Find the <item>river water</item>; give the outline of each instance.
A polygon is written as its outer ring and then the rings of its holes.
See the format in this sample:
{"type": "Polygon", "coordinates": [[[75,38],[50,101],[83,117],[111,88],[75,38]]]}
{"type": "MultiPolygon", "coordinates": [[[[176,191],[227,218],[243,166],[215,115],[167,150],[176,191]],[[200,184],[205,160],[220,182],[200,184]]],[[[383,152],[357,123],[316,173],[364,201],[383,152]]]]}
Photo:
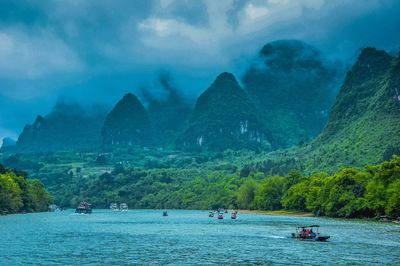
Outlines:
{"type": "Polygon", "coordinates": [[[230,265],[383,265],[400,265],[400,225],[357,220],[344,220],[323,218],[278,216],[247,214],[239,214],[237,220],[231,220],[229,215],[225,215],[225,219],[208,218],[208,211],[195,211],[169,210],[169,217],[162,217],[161,210],[130,210],[126,212],[115,212],[108,210],[94,210],[92,214],[75,215],[71,209],[63,212],[0,216],[0,265],[152,265],[156,264],[179,265],[230,265]],[[302,241],[287,238],[297,225],[318,224],[322,226],[322,233],[330,235],[331,239],[327,243],[302,241]]]}

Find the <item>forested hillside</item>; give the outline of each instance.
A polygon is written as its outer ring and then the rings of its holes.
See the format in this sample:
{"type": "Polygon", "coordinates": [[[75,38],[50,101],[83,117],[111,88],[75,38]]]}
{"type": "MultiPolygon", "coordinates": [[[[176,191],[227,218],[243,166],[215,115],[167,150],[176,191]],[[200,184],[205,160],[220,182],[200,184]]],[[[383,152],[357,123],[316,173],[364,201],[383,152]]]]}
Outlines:
{"type": "Polygon", "coordinates": [[[264,149],[268,150],[272,148],[273,140],[265,124],[261,119],[260,113],[253,103],[239,85],[234,76],[230,73],[221,73],[206,91],[201,94],[197,100],[189,125],[178,144],[187,147],[205,148],[211,150],[242,149],[246,148],[253,149],[264,149]]]}
{"type": "Polygon", "coordinates": [[[7,169],[0,165],[0,214],[7,214],[25,212],[30,212],[47,211],[49,204],[53,201],[50,195],[46,190],[42,183],[37,179],[28,179],[26,175],[23,173],[7,169]]]}
{"type": "Polygon", "coordinates": [[[400,101],[398,94],[400,75],[400,60],[388,54],[384,51],[373,48],[364,48],[357,61],[349,72],[333,106],[328,123],[323,131],[304,151],[311,150],[312,155],[315,159],[314,165],[318,164],[319,169],[324,169],[330,165],[343,166],[350,165],[361,166],[365,164],[377,163],[391,158],[392,154],[399,154],[400,148],[400,101]]]}

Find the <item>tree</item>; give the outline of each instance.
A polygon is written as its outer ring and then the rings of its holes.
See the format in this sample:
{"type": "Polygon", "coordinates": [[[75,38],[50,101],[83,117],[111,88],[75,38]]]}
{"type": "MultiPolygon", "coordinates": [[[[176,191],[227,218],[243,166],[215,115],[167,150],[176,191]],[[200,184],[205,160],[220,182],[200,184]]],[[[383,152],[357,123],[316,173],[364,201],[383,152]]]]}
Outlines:
{"type": "Polygon", "coordinates": [[[387,190],[387,204],[385,210],[386,214],[387,214],[394,217],[400,217],[400,179],[398,180],[397,180],[391,184],[389,186],[387,190]]]}
{"type": "Polygon", "coordinates": [[[250,178],[245,181],[239,188],[237,193],[236,194],[236,198],[238,206],[241,209],[253,209],[252,203],[254,199],[257,186],[257,184],[254,180],[250,178]]]}
{"type": "Polygon", "coordinates": [[[264,210],[274,210],[281,209],[282,206],[280,201],[284,193],[284,189],[286,184],[286,180],[285,177],[279,176],[271,176],[273,177],[268,177],[264,179],[256,190],[255,196],[254,200],[256,208],[264,210]]]}
{"type": "Polygon", "coordinates": [[[0,213],[6,214],[9,213],[14,213],[18,212],[23,205],[21,194],[21,190],[17,183],[14,179],[15,175],[16,174],[8,172],[10,173],[0,174],[0,213]]]}
{"type": "Polygon", "coordinates": [[[42,183],[38,180],[36,179],[32,179],[34,180],[29,180],[28,187],[28,194],[31,199],[33,210],[34,211],[45,211],[47,210],[49,205],[52,201],[52,199],[48,192],[46,190],[42,183]]]}

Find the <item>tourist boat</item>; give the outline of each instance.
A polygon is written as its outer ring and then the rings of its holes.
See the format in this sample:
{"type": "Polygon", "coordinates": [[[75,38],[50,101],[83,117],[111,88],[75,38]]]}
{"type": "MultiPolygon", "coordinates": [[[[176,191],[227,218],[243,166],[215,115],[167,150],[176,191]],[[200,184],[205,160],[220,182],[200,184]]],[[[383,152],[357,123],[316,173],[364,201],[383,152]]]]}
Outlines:
{"type": "Polygon", "coordinates": [[[110,205],[110,209],[114,211],[119,211],[119,209],[117,203],[111,203],[110,205]]]}
{"type": "Polygon", "coordinates": [[[87,202],[86,201],[82,201],[78,206],[75,211],[75,213],[85,214],[89,214],[92,213],[91,205],[87,202]]]}
{"type": "Polygon", "coordinates": [[[209,217],[212,218],[214,217],[214,211],[210,211],[209,213],[209,217]]]}
{"type": "Polygon", "coordinates": [[[54,204],[50,204],[48,207],[48,211],[51,212],[59,211],[60,210],[58,206],[54,204]]]}
{"type": "Polygon", "coordinates": [[[218,219],[223,219],[223,214],[224,213],[220,212],[218,214],[218,219]]]}
{"type": "Polygon", "coordinates": [[[384,216],[380,216],[379,219],[380,222],[392,222],[392,219],[385,215],[384,216]]]}
{"type": "Polygon", "coordinates": [[[168,216],[168,212],[167,211],[163,211],[163,215],[161,216],[168,216]]]}
{"type": "Polygon", "coordinates": [[[120,211],[128,211],[128,205],[125,203],[121,203],[120,206],[119,210],[120,208],[120,211]]]}
{"type": "Polygon", "coordinates": [[[232,211],[231,218],[232,219],[237,219],[237,213],[239,212],[235,211],[233,213],[232,211]]]}
{"type": "Polygon", "coordinates": [[[292,238],[303,240],[318,241],[322,241],[320,242],[326,241],[331,237],[327,235],[321,235],[320,232],[320,226],[318,225],[311,225],[309,226],[305,226],[297,227],[295,233],[292,233],[292,238]]]}

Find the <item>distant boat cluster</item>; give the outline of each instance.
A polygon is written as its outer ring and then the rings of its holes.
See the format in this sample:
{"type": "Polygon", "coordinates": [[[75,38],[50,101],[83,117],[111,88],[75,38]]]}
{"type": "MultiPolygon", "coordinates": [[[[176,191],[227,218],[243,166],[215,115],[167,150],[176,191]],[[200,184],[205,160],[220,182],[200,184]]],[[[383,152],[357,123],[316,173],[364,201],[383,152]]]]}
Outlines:
{"type": "Polygon", "coordinates": [[[118,207],[118,204],[116,203],[111,203],[110,205],[110,209],[114,211],[128,211],[128,207],[127,203],[121,203],[118,207]]]}
{"type": "MultiPolygon", "coordinates": [[[[209,213],[209,217],[212,218],[214,218],[215,215],[213,214],[217,214],[217,218],[220,220],[224,219],[224,214],[230,213],[228,211],[228,210],[219,209],[215,211],[210,211],[209,213]]],[[[231,219],[237,219],[238,210],[237,212],[236,210],[231,213],[231,219]]]]}

